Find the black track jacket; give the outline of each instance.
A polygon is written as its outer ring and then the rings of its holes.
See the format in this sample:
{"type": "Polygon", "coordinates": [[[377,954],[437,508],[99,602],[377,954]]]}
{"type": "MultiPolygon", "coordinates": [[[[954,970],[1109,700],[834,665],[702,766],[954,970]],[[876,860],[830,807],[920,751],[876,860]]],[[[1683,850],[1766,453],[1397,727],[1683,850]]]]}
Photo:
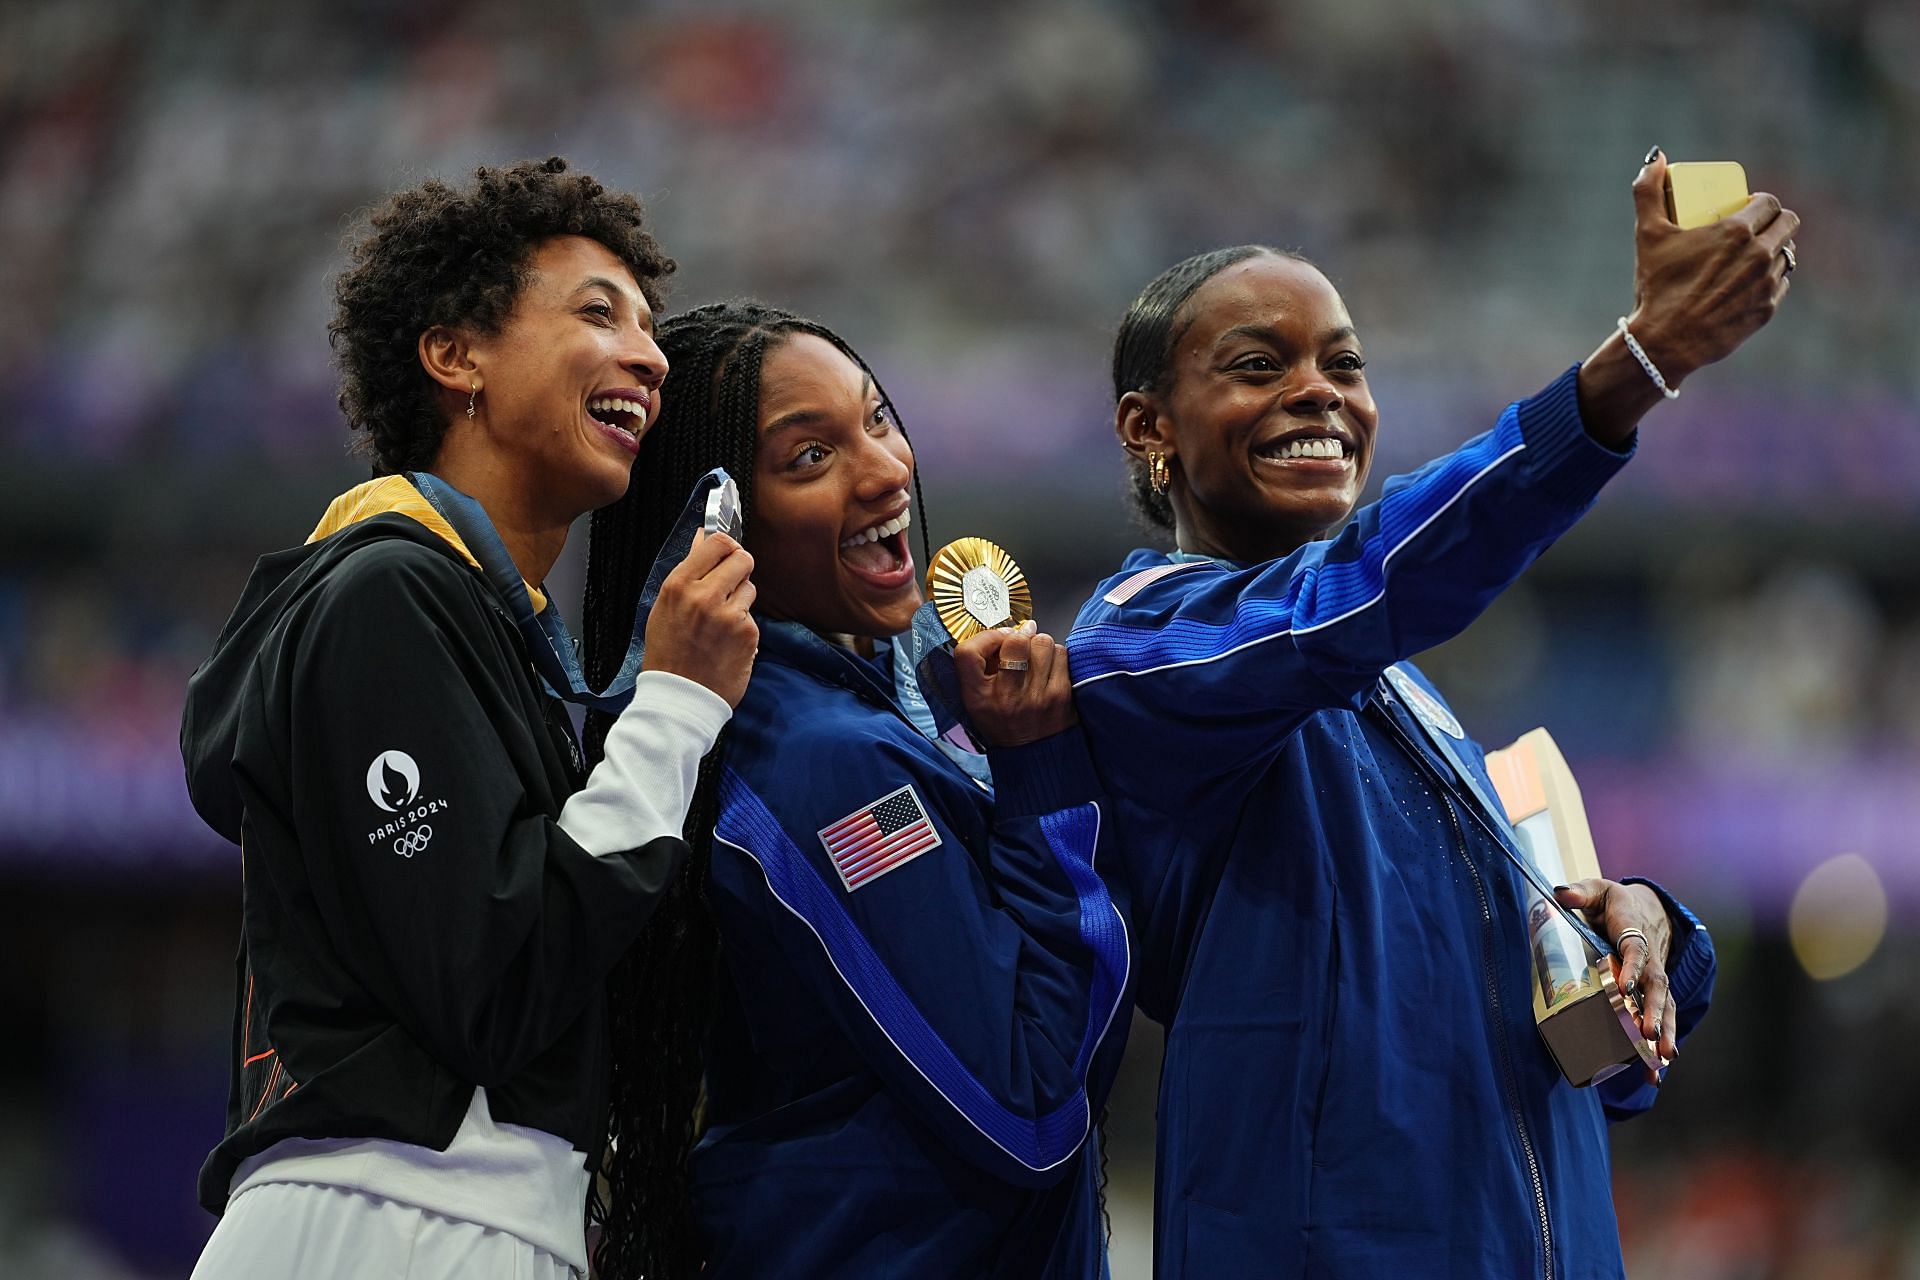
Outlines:
{"type": "Polygon", "coordinates": [[[201,1170],[199,1200],[221,1213],[238,1162],[286,1138],[386,1138],[445,1150],[480,1085],[497,1121],[539,1128],[568,1140],[596,1167],[603,1141],[608,1059],[603,978],[639,930],[686,854],[681,840],[661,837],[634,851],[593,857],[555,825],[563,802],[585,782],[580,754],[562,705],[539,687],[513,620],[487,580],[439,536],[403,514],[372,516],[316,542],[262,558],[211,656],[190,681],[181,742],[192,800],[208,824],[241,847],[244,899],[226,1136],[201,1170]]]}

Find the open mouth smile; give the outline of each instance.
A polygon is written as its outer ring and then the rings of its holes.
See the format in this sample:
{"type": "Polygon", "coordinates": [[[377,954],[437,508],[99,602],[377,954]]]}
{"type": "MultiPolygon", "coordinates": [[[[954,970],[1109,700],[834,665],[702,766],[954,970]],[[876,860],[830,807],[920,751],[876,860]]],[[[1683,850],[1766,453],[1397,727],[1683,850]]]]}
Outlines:
{"type": "Polygon", "coordinates": [[[839,545],[839,560],[857,578],[878,589],[895,590],[913,582],[915,568],[907,543],[906,531],[911,525],[910,509],[904,506],[898,513],[869,525],[841,541],[839,545]]]}
{"type": "Polygon", "coordinates": [[[1353,466],[1357,451],[1356,443],[1350,436],[1338,430],[1322,428],[1312,428],[1294,432],[1265,442],[1255,448],[1254,455],[1260,462],[1303,471],[1343,471],[1353,466]]]}
{"type": "Polygon", "coordinates": [[[645,431],[651,414],[652,400],[650,393],[640,388],[621,388],[595,394],[586,404],[587,415],[600,431],[630,454],[637,454],[641,437],[645,431]]]}

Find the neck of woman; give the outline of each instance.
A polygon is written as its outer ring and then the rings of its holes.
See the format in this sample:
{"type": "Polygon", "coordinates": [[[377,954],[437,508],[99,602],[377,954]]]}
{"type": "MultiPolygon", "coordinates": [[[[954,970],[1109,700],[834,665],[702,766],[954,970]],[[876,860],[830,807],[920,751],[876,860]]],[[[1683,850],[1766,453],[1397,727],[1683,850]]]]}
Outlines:
{"type": "Polygon", "coordinates": [[[524,582],[536,586],[542,583],[564,548],[573,520],[550,513],[526,491],[527,487],[514,471],[492,459],[467,457],[445,449],[429,470],[482,505],[524,582]]]}

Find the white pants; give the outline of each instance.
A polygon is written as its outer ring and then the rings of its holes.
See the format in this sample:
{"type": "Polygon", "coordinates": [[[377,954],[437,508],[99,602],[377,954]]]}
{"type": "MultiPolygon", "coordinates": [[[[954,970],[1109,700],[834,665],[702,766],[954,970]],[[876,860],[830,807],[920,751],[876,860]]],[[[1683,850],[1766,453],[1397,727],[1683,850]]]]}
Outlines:
{"type": "Polygon", "coordinates": [[[274,1182],[250,1186],[230,1202],[192,1274],[192,1280],[462,1280],[580,1280],[580,1274],[557,1257],[513,1235],[352,1190],[312,1184],[274,1182]]]}

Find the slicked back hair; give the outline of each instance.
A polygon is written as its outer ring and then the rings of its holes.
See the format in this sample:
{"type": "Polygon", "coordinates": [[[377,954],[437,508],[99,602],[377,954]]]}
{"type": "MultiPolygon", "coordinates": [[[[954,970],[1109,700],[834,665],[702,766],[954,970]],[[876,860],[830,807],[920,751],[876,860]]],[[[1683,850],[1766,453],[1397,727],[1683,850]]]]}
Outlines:
{"type": "MultiPolygon", "coordinates": [[[[1116,401],[1130,391],[1164,392],[1169,386],[1173,351],[1192,319],[1182,314],[1193,293],[1227,267],[1260,255],[1279,257],[1314,265],[1300,253],[1254,244],[1217,249],[1189,257],[1163,271],[1141,290],[1129,307],[1117,331],[1113,347],[1112,374],[1116,401]]],[[[1167,495],[1153,493],[1145,461],[1128,453],[1129,495],[1137,515],[1147,527],[1171,533],[1175,527],[1174,512],[1167,495]]]]}
{"type": "MultiPolygon", "coordinates": [[[[726,733],[702,762],[684,829],[690,859],[609,981],[612,1079],[607,1201],[593,1208],[604,1229],[593,1260],[602,1280],[677,1280],[698,1275],[703,1257],[692,1215],[688,1158],[701,1129],[705,1046],[718,989],[720,946],[706,893],[726,733]]],[[[799,333],[829,342],[871,377],[873,372],[844,340],[820,324],[756,301],[737,301],[704,306],[661,321],[656,338],[671,367],[659,417],[643,437],[627,494],[592,516],[583,622],[585,672],[596,687],[612,677],[626,652],[640,589],[698,478],[716,466],[724,466],[737,483],[749,535],[753,520],[761,372],[767,354],[799,333]]],[[[599,761],[612,718],[596,713],[587,717],[588,758],[599,761]]],[[[913,484],[924,553],[932,560],[917,468],[913,484]]],[[[877,378],[873,382],[893,423],[900,419],[877,378]]]]}

